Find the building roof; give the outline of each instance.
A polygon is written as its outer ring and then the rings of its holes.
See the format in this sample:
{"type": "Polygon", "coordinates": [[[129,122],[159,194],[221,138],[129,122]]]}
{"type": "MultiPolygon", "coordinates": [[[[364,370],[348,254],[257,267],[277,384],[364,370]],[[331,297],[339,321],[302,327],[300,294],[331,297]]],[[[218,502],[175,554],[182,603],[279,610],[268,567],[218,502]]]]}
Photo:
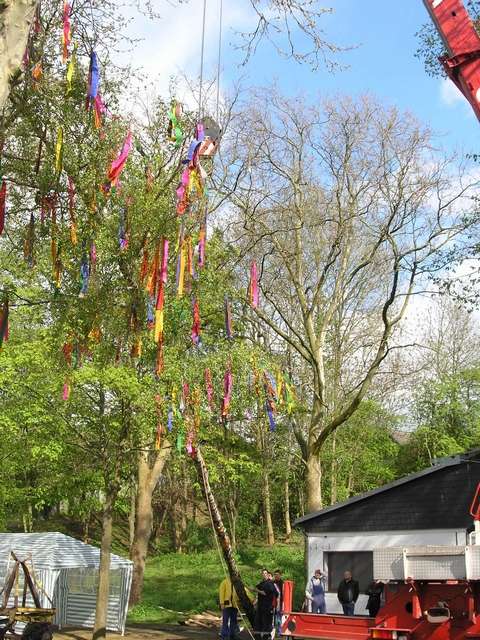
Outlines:
{"type": "MultiPolygon", "coordinates": [[[[61,569],[66,568],[95,568],[99,567],[100,549],[92,545],[84,543],[74,538],[58,532],[44,532],[42,533],[0,533],[0,564],[8,564],[9,552],[13,550],[19,559],[23,560],[31,557],[35,568],[61,569]]],[[[115,554],[111,554],[110,569],[119,569],[132,565],[131,561],[115,554]]]]}
{"type": "Polygon", "coordinates": [[[453,456],[437,459],[433,462],[432,466],[415,473],[400,478],[380,487],[361,494],[356,495],[349,499],[335,504],[318,511],[310,513],[298,519],[294,522],[294,526],[299,526],[307,529],[309,525],[314,520],[322,521],[324,517],[337,511],[357,504],[370,499],[407,484],[421,479],[432,474],[452,468],[457,467],[470,461],[475,463],[480,456],[480,448],[465,453],[453,456]]]}

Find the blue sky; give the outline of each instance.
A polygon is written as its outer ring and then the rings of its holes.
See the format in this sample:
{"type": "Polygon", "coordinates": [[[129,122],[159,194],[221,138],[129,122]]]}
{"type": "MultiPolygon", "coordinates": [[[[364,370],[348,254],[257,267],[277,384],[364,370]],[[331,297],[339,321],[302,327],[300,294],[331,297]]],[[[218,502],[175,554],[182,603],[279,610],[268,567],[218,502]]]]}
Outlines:
{"type": "MultiPolygon", "coordinates": [[[[235,39],[235,30],[245,30],[252,25],[253,16],[249,8],[249,0],[224,0],[223,57],[223,86],[243,77],[242,85],[265,84],[275,80],[284,91],[293,94],[301,92],[313,100],[324,95],[339,93],[356,94],[369,91],[386,102],[411,111],[440,134],[443,146],[478,152],[479,124],[465,99],[449,81],[427,76],[421,61],[413,56],[419,43],[414,33],[430,19],[421,0],[332,0],[324,5],[334,6],[334,14],[325,16],[322,20],[326,37],[341,45],[360,45],[355,49],[343,53],[340,58],[350,68],[333,74],[321,69],[315,72],[294,62],[282,59],[268,43],[261,46],[253,60],[244,69],[238,66],[241,55],[231,47],[235,39]]],[[[135,61],[144,66],[152,77],[156,76],[159,91],[164,91],[168,84],[168,75],[182,70],[192,77],[198,73],[201,35],[201,16],[203,3],[199,0],[191,0],[188,4],[173,8],[164,0],[155,0],[163,19],[154,23],[138,18],[134,24],[133,32],[146,38],[135,61]]],[[[207,0],[206,74],[211,76],[215,74],[219,0],[207,0]]]]}

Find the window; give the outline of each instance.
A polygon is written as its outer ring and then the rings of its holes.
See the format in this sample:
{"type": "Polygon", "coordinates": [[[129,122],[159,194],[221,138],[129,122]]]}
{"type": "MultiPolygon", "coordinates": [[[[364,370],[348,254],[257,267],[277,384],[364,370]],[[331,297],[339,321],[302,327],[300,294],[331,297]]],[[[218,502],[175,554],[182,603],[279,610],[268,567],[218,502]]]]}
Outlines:
{"type": "MultiPolygon", "coordinates": [[[[92,595],[96,594],[98,585],[98,571],[95,569],[90,569],[76,568],[67,571],[67,585],[70,593],[92,594],[92,595]]],[[[121,590],[121,570],[110,570],[110,595],[118,595],[121,590]]]]}
{"type": "Polygon", "coordinates": [[[328,579],[328,590],[336,592],[339,584],[343,578],[344,571],[351,571],[353,578],[359,582],[360,592],[364,593],[373,579],[373,552],[367,551],[360,552],[327,552],[328,579]]]}

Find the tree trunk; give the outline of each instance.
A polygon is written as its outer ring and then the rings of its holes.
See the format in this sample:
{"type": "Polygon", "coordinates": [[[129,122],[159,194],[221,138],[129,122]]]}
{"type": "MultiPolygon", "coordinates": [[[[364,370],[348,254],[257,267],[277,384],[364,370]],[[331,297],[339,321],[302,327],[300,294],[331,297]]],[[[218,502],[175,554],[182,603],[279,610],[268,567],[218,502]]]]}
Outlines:
{"type": "Polygon", "coordinates": [[[20,67],[27,43],[30,26],[34,16],[38,0],[4,0],[0,5],[0,58],[1,62],[0,69],[0,112],[5,106],[10,90],[10,80],[20,67]]]}
{"type": "Polygon", "coordinates": [[[31,533],[33,530],[33,511],[31,503],[28,503],[26,511],[23,514],[23,524],[24,532],[27,533],[31,533]]]}
{"type": "Polygon", "coordinates": [[[165,438],[162,442],[161,448],[157,453],[152,467],[149,463],[148,453],[144,452],[139,455],[137,474],[137,488],[134,537],[131,549],[131,558],[133,562],[133,573],[129,604],[131,606],[139,602],[142,596],[145,566],[152,529],[153,517],[152,496],[171,450],[170,442],[165,438]]]}
{"type": "Polygon", "coordinates": [[[304,490],[303,485],[299,484],[298,489],[298,496],[300,515],[302,518],[305,514],[305,494],[304,490]]]}
{"type": "Polygon", "coordinates": [[[268,472],[265,466],[264,468],[263,481],[263,502],[265,521],[265,525],[266,541],[268,545],[273,546],[275,542],[271,513],[270,486],[268,472]]]}
{"type": "Polygon", "coordinates": [[[331,495],[330,504],[332,505],[337,502],[337,471],[336,448],[336,432],[334,432],[332,436],[332,449],[331,472],[331,477],[330,481],[331,491],[331,495]]]}
{"type": "Polygon", "coordinates": [[[208,480],[208,472],[199,447],[197,449],[194,461],[201,489],[212,517],[214,529],[220,543],[224,559],[227,565],[232,583],[237,594],[242,607],[251,625],[253,626],[255,617],[253,605],[247,594],[237,566],[234,557],[228,534],[225,528],[208,480]]]}
{"type": "Polygon", "coordinates": [[[290,512],[289,487],[289,481],[287,476],[284,485],[284,511],[285,527],[286,535],[285,542],[289,542],[291,538],[292,531],[291,527],[290,512]]]}
{"type": "Polygon", "coordinates": [[[110,576],[110,563],[112,536],[113,514],[113,507],[116,495],[116,491],[108,491],[105,500],[102,518],[102,532],[98,584],[96,603],[95,621],[92,639],[97,640],[102,638],[106,638],[106,628],[109,596],[110,576]]]}
{"type": "Polygon", "coordinates": [[[83,542],[86,544],[90,543],[89,542],[89,530],[91,515],[89,511],[88,514],[84,519],[83,522],[83,528],[82,526],[83,532],[83,542]]]}
{"type": "Polygon", "coordinates": [[[134,481],[132,480],[130,491],[130,499],[129,522],[129,542],[130,556],[133,552],[133,547],[135,536],[136,509],[136,499],[137,489],[134,481]]]}
{"type": "Polygon", "coordinates": [[[317,511],[322,508],[321,475],[321,465],[319,457],[313,453],[309,452],[306,465],[307,467],[307,508],[309,512],[317,511]]]}
{"type": "Polygon", "coordinates": [[[182,469],[182,484],[181,499],[180,506],[181,506],[180,515],[181,544],[179,552],[187,551],[184,547],[186,542],[187,536],[187,532],[188,520],[187,516],[188,504],[188,481],[186,467],[183,460],[182,469]]]}

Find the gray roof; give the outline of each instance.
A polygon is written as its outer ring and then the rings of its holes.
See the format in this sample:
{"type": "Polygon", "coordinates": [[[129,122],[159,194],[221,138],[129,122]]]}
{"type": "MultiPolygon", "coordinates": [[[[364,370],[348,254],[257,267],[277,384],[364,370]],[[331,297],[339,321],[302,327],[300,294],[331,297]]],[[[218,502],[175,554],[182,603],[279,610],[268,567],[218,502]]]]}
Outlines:
{"type": "MultiPolygon", "coordinates": [[[[8,563],[9,552],[13,550],[19,559],[23,560],[31,556],[35,567],[55,569],[72,568],[95,568],[99,566],[100,549],[96,547],[82,542],[74,538],[58,532],[44,532],[42,533],[0,533],[0,564],[8,563]]],[[[111,553],[111,569],[119,569],[133,564],[130,560],[111,553]]]]}
{"type": "Polygon", "coordinates": [[[400,478],[378,488],[356,495],[349,499],[335,504],[315,512],[310,513],[293,521],[294,526],[300,526],[309,521],[327,514],[334,511],[371,497],[422,477],[447,467],[459,465],[469,460],[480,456],[480,447],[465,453],[443,458],[434,459],[432,466],[415,473],[400,478]]]}

